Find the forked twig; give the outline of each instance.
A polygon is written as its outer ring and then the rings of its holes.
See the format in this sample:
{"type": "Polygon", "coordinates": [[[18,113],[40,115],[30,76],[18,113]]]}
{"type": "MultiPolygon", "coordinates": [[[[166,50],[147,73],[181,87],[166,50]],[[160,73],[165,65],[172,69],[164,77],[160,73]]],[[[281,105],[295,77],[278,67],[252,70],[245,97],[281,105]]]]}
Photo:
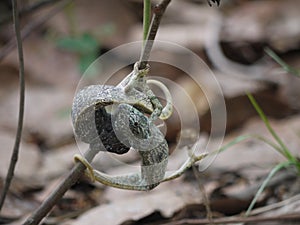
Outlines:
{"type": "MultiPolygon", "coordinates": [[[[285,222],[290,221],[299,221],[300,217],[299,213],[289,213],[291,214],[286,214],[274,216],[261,216],[241,217],[228,217],[218,218],[213,220],[213,224],[232,224],[251,223],[260,224],[263,222],[275,222],[281,221],[285,222]]],[[[173,221],[170,223],[165,223],[162,225],[195,225],[208,224],[211,222],[207,219],[184,219],[177,221],[173,221]]]]}
{"type": "MultiPolygon", "coordinates": [[[[56,203],[62,198],[66,191],[70,189],[70,187],[76,183],[82,175],[83,174],[85,169],[86,169],[85,165],[79,162],[74,165],[74,166],[70,172],[63,178],[61,182],[53,191],[42,203],[37,210],[33,212],[31,216],[22,224],[25,225],[35,225],[39,224],[42,219],[47,216],[47,215],[51,210],[56,203]]],[[[92,160],[98,152],[93,149],[88,149],[84,157],[88,160],[87,161],[91,162],[92,160]]]]}
{"type": "Polygon", "coordinates": [[[197,169],[194,164],[192,167],[194,175],[198,183],[199,189],[201,193],[203,199],[203,203],[205,207],[207,215],[207,218],[209,222],[209,224],[213,224],[213,215],[210,204],[210,200],[207,194],[203,184],[201,180],[200,173],[198,169],[197,169]]]}
{"type": "Polygon", "coordinates": [[[20,32],[20,28],[18,10],[18,5],[17,0],[12,0],[13,12],[14,27],[16,35],[18,51],[19,63],[19,85],[20,89],[19,110],[17,130],[15,141],[12,154],[8,171],[6,177],[2,193],[1,192],[0,203],[0,212],[1,210],[3,205],[8,191],[12,180],[14,175],[14,172],[18,158],[20,142],[21,140],[23,125],[24,112],[25,90],[24,66],[23,52],[21,36],[20,32]]]}

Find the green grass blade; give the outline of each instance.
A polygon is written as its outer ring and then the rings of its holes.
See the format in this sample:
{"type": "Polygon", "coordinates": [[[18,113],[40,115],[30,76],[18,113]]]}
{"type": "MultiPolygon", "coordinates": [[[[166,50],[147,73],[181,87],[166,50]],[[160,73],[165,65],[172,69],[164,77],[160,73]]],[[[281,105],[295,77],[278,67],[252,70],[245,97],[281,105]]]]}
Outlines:
{"type": "Polygon", "coordinates": [[[150,25],[151,9],[151,1],[149,0],[144,0],[144,4],[143,21],[143,41],[145,42],[147,39],[148,34],[150,25]]]}
{"type": "Polygon", "coordinates": [[[239,136],[235,138],[231,141],[220,148],[216,150],[215,150],[211,153],[209,154],[216,154],[222,152],[226,150],[232,146],[237,144],[241,142],[251,138],[253,136],[249,135],[243,135],[239,136]]]}
{"type": "Polygon", "coordinates": [[[290,161],[291,161],[295,162],[295,158],[290,152],[286,146],[277,134],[273,129],[270,124],[269,121],[264,113],[254,98],[251,94],[247,93],[247,95],[251,103],[263,121],[269,131],[273,137],[277,142],[282,149],[283,150],[279,152],[281,153],[290,161]]]}
{"type": "Polygon", "coordinates": [[[281,147],[277,145],[271,141],[264,137],[259,135],[252,135],[252,137],[261,141],[267,144],[271,147],[278,151],[279,152],[284,155],[284,153],[281,147]]]}
{"type": "Polygon", "coordinates": [[[291,165],[295,163],[288,161],[276,165],[271,171],[268,175],[266,179],[263,182],[252,201],[245,214],[247,216],[249,215],[254,206],[258,199],[258,198],[263,191],[270,180],[278,171],[291,165]]]}
{"type": "Polygon", "coordinates": [[[298,70],[292,67],[285,62],[273,51],[269,48],[265,48],[265,52],[275,61],[287,72],[298,77],[300,77],[300,70],[298,70]]]}
{"type": "Polygon", "coordinates": [[[235,138],[231,141],[217,150],[212,152],[211,154],[214,154],[222,152],[226,150],[234,145],[235,145],[243,141],[245,141],[252,138],[259,140],[267,144],[278,151],[282,151],[280,147],[266,138],[262,136],[258,135],[241,135],[235,138]]]}

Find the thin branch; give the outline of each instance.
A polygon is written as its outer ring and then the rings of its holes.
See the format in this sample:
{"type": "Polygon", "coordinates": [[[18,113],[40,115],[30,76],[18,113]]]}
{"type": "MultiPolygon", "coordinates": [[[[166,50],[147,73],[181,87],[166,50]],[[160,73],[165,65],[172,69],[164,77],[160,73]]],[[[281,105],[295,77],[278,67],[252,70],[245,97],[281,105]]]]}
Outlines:
{"type": "Polygon", "coordinates": [[[248,97],[252,105],[255,109],[264,123],[266,127],[275,140],[281,148],[283,150],[278,152],[284,155],[283,156],[291,162],[294,162],[297,167],[297,168],[300,173],[300,165],[297,165],[297,161],[296,157],[292,155],[288,148],[275,131],[271,125],[267,117],[255,99],[251,94],[247,94],[248,97]]]}
{"type": "Polygon", "coordinates": [[[288,161],[286,162],[280,163],[275,166],[268,175],[263,182],[256,193],[249,206],[245,214],[247,216],[249,216],[257,201],[262,192],[264,191],[266,187],[269,183],[271,179],[275,174],[281,170],[281,169],[286,168],[292,165],[292,162],[288,161]]]}
{"type": "MultiPolygon", "coordinates": [[[[60,11],[69,3],[73,0],[63,0],[65,1],[61,1],[56,7],[51,10],[45,15],[39,18],[31,23],[27,24],[22,30],[21,32],[21,36],[22,40],[23,40],[28,37],[31,33],[31,32],[35,30],[42,25],[60,11]]],[[[0,61],[6,56],[15,48],[17,44],[15,40],[13,39],[11,39],[5,46],[1,48],[0,55],[0,61]]]]}
{"type": "MultiPolygon", "coordinates": [[[[47,215],[58,201],[62,198],[66,191],[70,189],[72,185],[74,185],[82,175],[85,169],[86,169],[85,165],[80,162],[77,162],[69,173],[63,178],[61,182],[56,188],[43,202],[36,211],[34,211],[30,217],[22,224],[25,225],[35,225],[39,224],[42,219],[47,216],[47,215]]],[[[91,162],[95,156],[99,151],[94,150],[89,148],[86,153],[84,157],[86,158],[88,162],[91,162]]]]}
{"type": "Polygon", "coordinates": [[[14,27],[16,35],[17,45],[18,49],[19,65],[19,83],[20,89],[19,110],[17,130],[15,141],[12,154],[8,171],[6,177],[3,190],[1,194],[0,201],[0,212],[1,210],[3,205],[8,191],[12,180],[14,175],[14,171],[18,160],[19,148],[22,134],[23,124],[24,112],[25,90],[24,66],[24,63],[22,43],[20,31],[19,17],[18,10],[18,5],[17,0],[12,0],[13,12],[14,27]]]}
{"type": "Polygon", "coordinates": [[[172,0],[162,0],[162,2],[155,6],[154,10],[154,14],[147,37],[147,40],[145,45],[143,46],[141,56],[139,61],[140,61],[139,69],[145,69],[147,65],[150,55],[151,49],[152,51],[153,42],[156,36],[161,20],[162,17],[167,7],[171,1],[172,0]]]}
{"type": "Polygon", "coordinates": [[[205,207],[207,215],[207,219],[209,220],[209,224],[213,224],[213,216],[212,211],[210,205],[210,200],[205,190],[203,183],[202,183],[199,170],[198,171],[195,165],[192,166],[193,172],[198,183],[199,189],[201,193],[203,199],[203,203],[205,207]]]}
{"type": "MultiPolygon", "coordinates": [[[[42,0],[37,2],[36,2],[30,5],[24,7],[23,9],[19,10],[19,16],[21,17],[39,9],[40,9],[48,5],[58,2],[60,0],[42,0]]],[[[1,26],[8,22],[12,19],[12,15],[11,14],[7,14],[7,15],[2,16],[0,20],[0,26],[1,26]]]]}
{"type": "MultiPolygon", "coordinates": [[[[260,224],[261,222],[284,221],[284,222],[291,221],[299,221],[300,217],[299,213],[290,213],[292,214],[287,214],[272,216],[262,216],[242,217],[227,217],[215,219],[213,220],[213,224],[231,224],[250,223],[255,223],[260,224]]],[[[210,221],[207,219],[185,219],[178,221],[174,221],[170,223],[165,223],[162,225],[194,225],[209,224],[210,221]]]]}

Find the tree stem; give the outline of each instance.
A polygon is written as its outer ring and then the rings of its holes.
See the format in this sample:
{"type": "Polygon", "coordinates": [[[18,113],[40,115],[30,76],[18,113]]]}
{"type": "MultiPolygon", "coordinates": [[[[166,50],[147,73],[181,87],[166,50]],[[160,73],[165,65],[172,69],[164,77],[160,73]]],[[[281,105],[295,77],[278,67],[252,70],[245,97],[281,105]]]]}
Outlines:
{"type": "Polygon", "coordinates": [[[155,6],[154,11],[154,15],[151,22],[149,31],[146,39],[146,43],[143,46],[142,51],[139,62],[140,62],[139,67],[140,70],[145,69],[147,65],[149,59],[153,44],[155,38],[161,21],[161,19],[167,7],[171,1],[172,0],[162,0],[162,2],[155,6]]]}
{"type": "Polygon", "coordinates": [[[8,191],[12,180],[14,175],[14,171],[18,160],[19,148],[22,134],[23,124],[24,112],[25,90],[24,66],[23,50],[22,45],[22,41],[20,31],[19,19],[18,6],[17,0],[12,0],[13,12],[13,18],[15,31],[16,35],[18,52],[19,62],[19,83],[20,91],[19,110],[17,130],[15,141],[12,154],[8,171],[6,177],[3,190],[1,194],[0,201],[0,211],[1,211],[8,191]]]}
{"type": "MultiPolygon", "coordinates": [[[[66,191],[70,189],[72,185],[74,185],[82,175],[85,169],[86,169],[85,165],[80,162],[77,162],[69,173],[63,178],[61,182],[56,188],[43,202],[36,211],[34,211],[30,217],[22,224],[25,225],[37,225],[51,210],[56,203],[62,198],[66,191]]],[[[99,151],[89,148],[86,152],[84,156],[87,160],[90,163],[99,151]]]]}

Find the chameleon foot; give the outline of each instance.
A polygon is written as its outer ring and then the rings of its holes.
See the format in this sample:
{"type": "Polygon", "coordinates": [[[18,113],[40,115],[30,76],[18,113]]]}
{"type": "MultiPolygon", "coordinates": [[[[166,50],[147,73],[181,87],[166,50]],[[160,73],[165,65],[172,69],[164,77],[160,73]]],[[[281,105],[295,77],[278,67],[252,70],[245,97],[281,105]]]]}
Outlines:
{"type": "Polygon", "coordinates": [[[149,71],[149,66],[145,69],[141,70],[140,71],[138,67],[139,63],[135,63],[133,71],[116,86],[122,90],[123,90],[124,95],[128,95],[129,97],[133,97],[138,102],[139,99],[135,98],[136,93],[142,93],[147,96],[147,99],[151,101],[152,107],[152,113],[149,119],[150,122],[152,122],[159,118],[162,120],[165,120],[170,117],[173,111],[172,102],[172,97],[167,87],[161,82],[157,80],[147,80],[146,77],[149,71]],[[157,96],[153,93],[148,84],[153,84],[160,88],[163,92],[165,96],[167,103],[165,107],[162,106],[157,96]]]}
{"type": "Polygon", "coordinates": [[[148,81],[147,79],[147,84],[151,84],[155,85],[160,88],[163,92],[165,96],[166,104],[164,108],[163,108],[159,117],[161,120],[165,120],[169,118],[172,115],[173,111],[172,101],[172,97],[168,88],[161,82],[157,80],[149,79],[148,81]]]}
{"type": "Polygon", "coordinates": [[[75,154],[74,157],[74,161],[76,162],[80,162],[84,165],[86,166],[87,170],[85,172],[91,180],[92,182],[96,182],[94,181],[96,180],[93,167],[91,165],[85,158],[78,154],[75,154]]]}
{"type": "Polygon", "coordinates": [[[201,160],[207,156],[209,154],[207,153],[203,153],[199,155],[196,155],[192,153],[182,166],[177,170],[175,171],[167,171],[163,180],[161,181],[164,182],[169,181],[179,177],[188,169],[193,166],[193,164],[201,160]]]}

